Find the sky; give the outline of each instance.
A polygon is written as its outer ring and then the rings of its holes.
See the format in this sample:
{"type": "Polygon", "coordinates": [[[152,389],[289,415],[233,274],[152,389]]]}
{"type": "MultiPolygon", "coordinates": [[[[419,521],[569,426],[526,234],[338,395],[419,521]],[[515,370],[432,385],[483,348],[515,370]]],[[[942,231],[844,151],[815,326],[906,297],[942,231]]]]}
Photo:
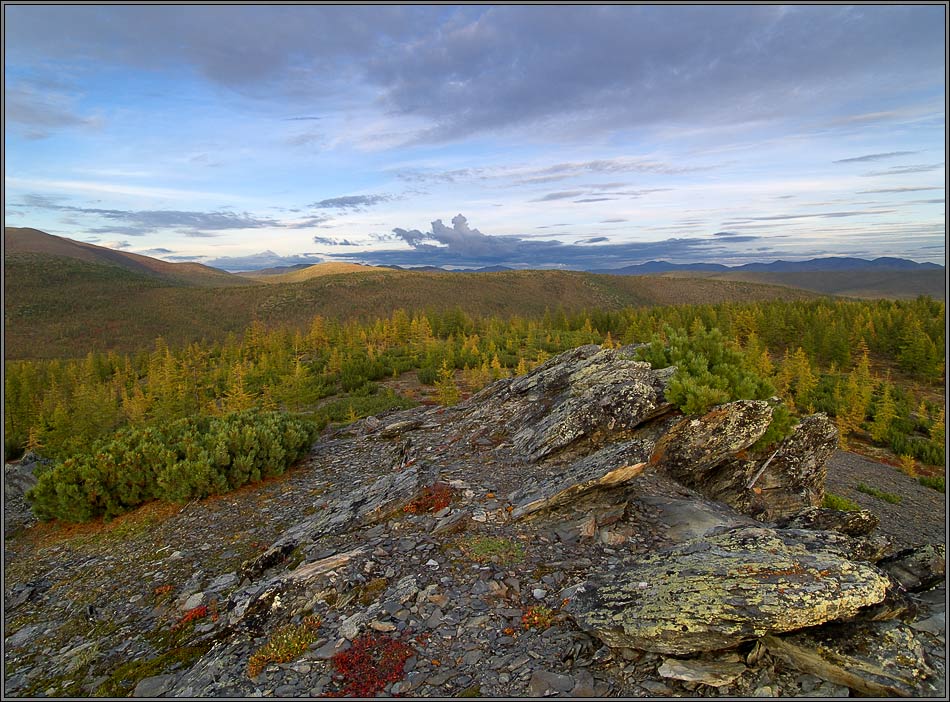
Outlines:
{"type": "Polygon", "coordinates": [[[945,183],[946,9],[943,4],[907,6],[709,5],[672,6],[230,5],[74,6],[4,5],[5,225],[32,227],[61,236],[172,261],[196,261],[232,271],[334,260],[409,266],[611,269],[648,261],[742,263],[833,256],[893,256],[944,264],[946,237],[945,183]]]}

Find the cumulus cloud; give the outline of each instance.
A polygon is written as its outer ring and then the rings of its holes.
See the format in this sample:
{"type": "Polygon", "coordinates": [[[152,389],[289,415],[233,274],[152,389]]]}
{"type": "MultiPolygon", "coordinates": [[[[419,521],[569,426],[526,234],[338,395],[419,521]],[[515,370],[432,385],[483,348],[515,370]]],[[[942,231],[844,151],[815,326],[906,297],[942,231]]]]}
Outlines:
{"type": "Polygon", "coordinates": [[[581,269],[611,269],[661,258],[683,260],[701,260],[716,251],[720,242],[709,238],[680,238],[654,242],[608,243],[606,237],[587,237],[581,242],[570,244],[555,240],[536,240],[527,235],[509,236],[487,235],[470,226],[466,218],[460,214],[452,218],[450,227],[438,219],[432,222],[428,231],[397,228],[392,231],[395,239],[409,245],[410,250],[389,250],[365,252],[357,254],[328,254],[333,258],[376,264],[390,264],[412,266],[427,265],[474,268],[502,265],[514,268],[562,268],[566,266],[581,269]]]}

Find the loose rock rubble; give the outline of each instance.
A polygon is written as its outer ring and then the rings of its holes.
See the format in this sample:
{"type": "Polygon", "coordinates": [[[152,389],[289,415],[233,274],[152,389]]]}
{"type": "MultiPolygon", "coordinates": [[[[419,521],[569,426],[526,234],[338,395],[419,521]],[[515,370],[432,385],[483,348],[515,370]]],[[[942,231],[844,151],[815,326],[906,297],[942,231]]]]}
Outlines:
{"type": "Polygon", "coordinates": [[[701,417],[682,417],[662,397],[672,369],[652,371],[625,350],[587,346],[552,359],[525,377],[500,381],[452,408],[419,407],[324,432],[306,463],[282,478],[187,506],[150,508],[111,527],[46,544],[27,529],[5,543],[6,696],[69,696],[116,694],[143,696],[299,697],[346,693],[341,660],[369,640],[410,647],[400,672],[379,684],[380,694],[412,696],[752,696],[943,695],[945,624],[942,543],[904,552],[873,538],[874,516],[841,515],[818,509],[835,438],[821,414],[805,420],[793,436],[759,455],[750,448],[769,423],[771,403],[730,402],[701,417]],[[249,670],[249,662],[290,624],[309,636],[293,657],[249,670]]]}

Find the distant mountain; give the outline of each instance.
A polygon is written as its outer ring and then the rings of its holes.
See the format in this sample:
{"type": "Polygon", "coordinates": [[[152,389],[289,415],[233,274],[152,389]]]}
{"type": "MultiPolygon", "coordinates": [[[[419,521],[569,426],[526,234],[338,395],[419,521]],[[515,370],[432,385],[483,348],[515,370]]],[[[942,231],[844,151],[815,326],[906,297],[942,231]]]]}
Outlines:
{"type": "Polygon", "coordinates": [[[932,263],[920,263],[904,259],[891,257],[882,257],[871,260],[845,257],[827,257],[800,261],[788,261],[780,260],[769,263],[751,263],[732,267],[713,263],[674,264],[666,261],[652,261],[642,264],[629,266],[617,269],[605,269],[593,271],[599,273],[622,275],[645,275],[675,272],[697,271],[704,272],[750,272],[795,273],[841,271],[852,271],[865,269],[884,270],[943,270],[943,267],[932,263]]]}
{"type": "Polygon", "coordinates": [[[36,229],[26,228],[4,227],[4,265],[7,277],[14,273],[18,265],[25,265],[31,268],[42,264],[44,260],[60,259],[73,265],[75,275],[81,275],[85,272],[94,277],[108,274],[108,269],[101,271],[95,267],[104,266],[120,269],[126,273],[141,276],[163,284],[210,287],[246,286],[256,284],[244,278],[202,264],[190,262],[172,263],[146,256],[112,249],[49,234],[36,229]]]}
{"type": "Polygon", "coordinates": [[[942,270],[944,267],[931,263],[920,263],[904,259],[891,257],[882,257],[871,260],[845,257],[828,257],[812,259],[806,261],[792,262],[779,260],[771,263],[751,263],[736,267],[731,270],[744,271],[787,273],[793,272],[851,271],[865,269],[888,270],[942,270]]]}

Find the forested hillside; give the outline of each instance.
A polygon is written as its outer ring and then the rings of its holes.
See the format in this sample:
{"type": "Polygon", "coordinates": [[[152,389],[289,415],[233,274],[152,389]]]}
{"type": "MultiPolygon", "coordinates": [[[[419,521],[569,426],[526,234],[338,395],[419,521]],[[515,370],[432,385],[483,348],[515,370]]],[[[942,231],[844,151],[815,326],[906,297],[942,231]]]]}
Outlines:
{"type": "Polygon", "coordinates": [[[526,371],[555,353],[586,343],[609,345],[654,342],[640,351],[642,357],[661,364],[672,359],[682,368],[683,403],[723,401],[746,374],[778,392],[792,411],[823,411],[834,417],[846,442],[884,446],[911,471],[944,464],[944,303],[926,297],[910,301],[781,301],[618,309],[593,312],[550,312],[528,317],[475,316],[456,310],[410,314],[401,310],[369,322],[314,317],[305,330],[252,323],[242,335],[230,334],[222,341],[173,345],[159,338],[151,350],[130,354],[90,353],[82,360],[10,361],[6,363],[5,449],[8,459],[28,447],[60,459],[86,451],[92,442],[127,426],[145,428],[188,417],[223,415],[256,407],[299,414],[321,426],[330,421],[345,421],[414,403],[420,398],[392,390],[393,380],[413,370],[420,383],[434,386],[439,401],[448,405],[496,378],[526,371]]]}

